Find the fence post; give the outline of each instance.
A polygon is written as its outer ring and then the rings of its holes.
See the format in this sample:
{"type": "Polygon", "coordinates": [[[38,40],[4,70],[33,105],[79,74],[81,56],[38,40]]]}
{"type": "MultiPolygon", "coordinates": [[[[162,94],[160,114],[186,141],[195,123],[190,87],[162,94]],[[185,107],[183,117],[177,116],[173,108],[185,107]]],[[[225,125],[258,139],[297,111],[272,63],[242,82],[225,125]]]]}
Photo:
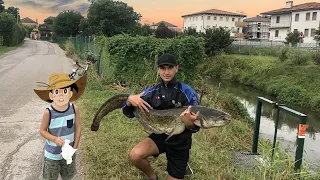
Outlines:
{"type": "Polygon", "coordinates": [[[260,125],[261,113],[262,103],[258,97],[256,110],[255,125],[254,134],[253,138],[252,153],[257,153],[258,143],[259,133],[260,125]]]}
{"type": "Polygon", "coordinates": [[[304,143],[306,132],[306,126],[307,116],[301,116],[300,120],[300,124],[298,126],[297,143],[296,153],[295,158],[295,170],[300,169],[302,163],[303,151],[304,147],[304,143]]]}

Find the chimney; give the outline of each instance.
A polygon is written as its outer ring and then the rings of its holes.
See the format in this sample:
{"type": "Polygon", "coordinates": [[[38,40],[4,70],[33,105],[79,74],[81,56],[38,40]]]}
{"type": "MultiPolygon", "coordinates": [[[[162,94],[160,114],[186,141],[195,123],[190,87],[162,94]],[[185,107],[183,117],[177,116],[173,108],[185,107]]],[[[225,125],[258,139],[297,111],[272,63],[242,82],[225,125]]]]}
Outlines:
{"type": "Polygon", "coordinates": [[[287,1],[286,4],[286,8],[292,8],[293,4],[293,1],[287,1]]]}

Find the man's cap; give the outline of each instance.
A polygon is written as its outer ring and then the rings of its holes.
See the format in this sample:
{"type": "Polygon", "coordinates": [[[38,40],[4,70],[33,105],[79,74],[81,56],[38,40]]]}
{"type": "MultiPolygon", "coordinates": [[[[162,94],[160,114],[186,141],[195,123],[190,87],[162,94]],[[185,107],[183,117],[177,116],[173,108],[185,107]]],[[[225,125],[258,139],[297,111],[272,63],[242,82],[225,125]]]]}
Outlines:
{"type": "Polygon", "coordinates": [[[159,57],[158,60],[157,65],[158,63],[158,67],[162,65],[170,65],[174,66],[178,65],[177,61],[173,55],[166,53],[168,54],[164,54],[159,57]]]}

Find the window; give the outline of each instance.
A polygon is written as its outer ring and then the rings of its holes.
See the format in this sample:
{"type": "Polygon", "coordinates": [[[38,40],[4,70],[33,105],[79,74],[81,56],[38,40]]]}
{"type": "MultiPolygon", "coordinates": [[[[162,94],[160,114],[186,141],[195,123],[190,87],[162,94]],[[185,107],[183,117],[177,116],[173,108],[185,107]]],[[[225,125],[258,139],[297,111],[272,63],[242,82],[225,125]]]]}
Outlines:
{"type": "Polygon", "coordinates": [[[196,22],[198,19],[198,17],[196,17],[196,22]]]}
{"type": "Polygon", "coordinates": [[[242,21],[241,20],[241,18],[238,18],[238,22],[242,21]]]}
{"type": "Polygon", "coordinates": [[[316,29],[312,28],[314,29],[311,29],[311,37],[314,37],[316,32],[316,29]]]}
{"type": "Polygon", "coordinates": [[[203,20],[203,16],[201,16],[201,20],[203,20]]]}
{"type": "Polygon", "coordinates": [[[236,21],[235,20],[235,18],[232,18],[232,22],[236,21]]]}
{"type": "Polygon", "coordinates": [[[223,17],[220,17],[220,21],[223,21],[223,17]]]}
{"type": "Polygon", "coordinates": [[[217,18],[218,17],[214,16],[214,20],[217,20],[217,18]]]}
{"type": "Polygon", "coordinates": [[[295,14],[295,20],[296,22],[299,21],[299,14],[297,14],[299,13],[295,14]]]}
{"type": "Polygon", "coordinates": [[[226,21],[229,21],[229,17],[226,17],[226,21]]]}
{"type": "Polygon", "coordinates": [[[310,13],[306,13],[306,21],[309,21],[310,19],[310,13]]]}
{"type": "Polygon", "coordinates": [[[317,12],[313,12],[312,16],[312,20],[316,20],[317,16],[317,12]]]}
{"type": "Polygon", "coordinates": [[[304,34],[305,37],[308,37],[309,33],[309,29],[305,29],[304,34]]]}
{"type": "Polygon", "coordinates": [[[280,16],[277,16],[276,19],[276,23],[280,23],[280,16]]]}
{"type": "Polygon", "coordinates": [[[275,37],[278,37],[279,33],[279,30],[276,30],[275,33],[275,37]]]}
{"type": "Polygon", "coordinates": [[[211,16],[207,16],[207,20],[210,20],[211,16]]]}
{"type": "Polygon", "coordinates": [[[237,28],[237,33],[241,32],[240,31],[240,28],[237,28]]]}
{"type": "Polygon", "coordinates": [[[294,32],[298,31],[298,29],[294,29],[294,32]]]}

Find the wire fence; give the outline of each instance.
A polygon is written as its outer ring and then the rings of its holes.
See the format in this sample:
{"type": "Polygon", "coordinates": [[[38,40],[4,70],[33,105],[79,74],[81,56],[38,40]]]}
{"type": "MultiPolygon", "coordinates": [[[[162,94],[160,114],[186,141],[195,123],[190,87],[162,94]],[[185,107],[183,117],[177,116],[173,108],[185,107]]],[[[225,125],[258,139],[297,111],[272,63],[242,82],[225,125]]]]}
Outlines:
{"type": "Polygon", "coordinates": [[[101,53],[102,55],[101,47],[97,47],[96,45],[94,36],[78,36],[76,37],[41,37],[40,40],[49,41],[57,43],[62,49],[66,50],[66,43],[67,41],[71,42],[74,48],[77,55],[77,61],[85,61],[89,52],[95,55],[97,61],[94,65],[95,69],[100,76],[102,71],[101,66],[101,53]]]}
{"type": "MultiPolygon", "coordinates": [[[[287,47],[291,46],[289,44],[282,41],[261,41],[243,40],[237,40],[239,41],[234,41],[232,44],[232,46],[242,48],[240,47],[251,48],[272,48],[287,47]]],[[[318,50],[320,49],[320,45],[318,41],[317,43],[298,43],[296,47],[294,47],[298,49],[313,50],[318,50]]]]}

